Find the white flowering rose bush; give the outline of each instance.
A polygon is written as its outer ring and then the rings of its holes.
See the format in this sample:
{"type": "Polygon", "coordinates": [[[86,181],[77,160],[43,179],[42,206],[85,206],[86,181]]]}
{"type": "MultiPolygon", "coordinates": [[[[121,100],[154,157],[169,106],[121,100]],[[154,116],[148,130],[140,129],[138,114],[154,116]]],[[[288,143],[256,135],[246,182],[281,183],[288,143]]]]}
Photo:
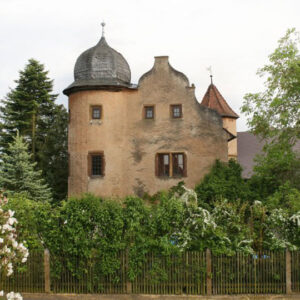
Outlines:
{"type": "Polygon", "coordinates": [[[180,227],[172,234],[172,239],[176,241],[177,247],[182,251],[195,247],[194,243],[197,239],[201,245],[197,245],[197,247],[204,248],[205,246],[202,242],[206,240],[207,237],[215,232],[216,225],[209,211],[201,207],[197,206],[197,196],[194,190],[186,188],[184,185],[179,186],[181,190],[181,194],[177,200],[182,201],[184,208],[184,213],[183,222],[180,227]]]}
{"type": "Polygon", "coordinates": [[[180,191],[181,193],[178,199],[184,203],[184,214],[182,226],[174,232],[173,237],[181,251],[190,249],[204,250],[209,247],[215,253],[220,253],[233,254],[237,251],[245,253],[253,253],[252,245],[253,241],[250,237],[248,226],[245,222],[245,213],[247,205],[239,202],[231,203],[225,199],[214,203],[214,208],[210,210],[206,209],[197,203],[197,195],[194,190],[186,188],[184,185],[180,185],[180,191]]]}
{"type": "Polygon", "coordinates": [[[300,211],[296,212],[295,214],[291,215],[286,211],[280,208],[278,209],[274,209],[270,212],[266,221],[267,226],[266,235],[266,239],[265,246],[273,250],[281,249],[285,249],[287,248],[292,251],[299,250],[300,242],[300,211]]]}
{"type": "Polygon", "coordinates": [[[214,204],[215,206],[212,211],[212,215],[217,225],[219,230],[218,243],[218,247],[222,253],[233,254],[236,252],[241,252],[251,254],[254,252],[252,245],[253,245],[253,241],[250,235],[250,231],[247,224],[246,220],[246,216],[247,204],[237,200],[235,202],[231,202],[225,199],[223,201],[219,201],[214,204]]]}
{"type": "MultiPolygon", "coordinates": [[[[25,263],[29,255],[28,249],[24,246],[24,242],[18,242],[17,239],[16,225],[18,222],[14,215],[14,211],[10,210],[5,211],[5,206],[8,201],[5,197],[0,196],[0,270],[2,276],[10,276],[13,274],[15,265],[20,262],[25,263]]],[[[6,295],[8,300],[17,300],[22,299],[22,296],[18,293],[11,292],[6,295]]],[[[0,291],[0,296],[4,296],[4,291],[0,291]]]]}

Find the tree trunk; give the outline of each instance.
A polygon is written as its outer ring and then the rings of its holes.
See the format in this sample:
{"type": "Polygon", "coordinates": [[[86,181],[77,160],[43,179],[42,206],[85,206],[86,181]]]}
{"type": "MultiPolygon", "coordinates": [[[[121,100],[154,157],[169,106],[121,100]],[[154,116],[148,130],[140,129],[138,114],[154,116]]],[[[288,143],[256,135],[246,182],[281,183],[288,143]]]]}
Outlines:
{"type": "Polygon", "coordinates": [[[35,159],[35,154],[36,148],[35,150],[36,146],[35,144],[36,136],[36,112],[33,112],[32,119],[32,156],[34,161],[35,159]]]}

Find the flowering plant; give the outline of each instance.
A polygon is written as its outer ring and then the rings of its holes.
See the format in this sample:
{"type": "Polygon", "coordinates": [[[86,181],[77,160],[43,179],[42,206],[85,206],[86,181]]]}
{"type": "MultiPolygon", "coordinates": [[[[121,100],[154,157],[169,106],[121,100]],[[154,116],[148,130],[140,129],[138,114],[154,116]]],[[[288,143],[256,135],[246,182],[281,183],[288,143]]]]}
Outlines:
{"type": "MultiPolygon", "coordinates": [[[[8,276],[12,276],[14,269],[14,264],[19,262],[26,263],[29,253],[23,242],[19,243],[17,240],[17,234],[15,226],[18,222],[14,215],[14,211],[9,210],[5,212],[4,208],[8,201],[7,198],[0,196],[0,267],[1,275],[8,276]]],[[[19,300],[23,297],[18,293],[11,292],[6,295],[8,300],[19,300]]],[[[0,296],[4,295],[4,291],[0,291],[0,296]]]]}

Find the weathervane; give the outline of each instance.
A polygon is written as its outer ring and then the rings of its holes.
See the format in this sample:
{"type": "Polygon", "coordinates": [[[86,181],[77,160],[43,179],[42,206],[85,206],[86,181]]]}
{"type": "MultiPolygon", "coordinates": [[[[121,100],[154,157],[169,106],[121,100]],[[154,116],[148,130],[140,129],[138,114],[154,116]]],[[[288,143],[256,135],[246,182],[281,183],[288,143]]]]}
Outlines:
{"type": "Polygon", "coordinates": [[[102,29],[102,37],[104,37],[104,32],[105,34],[104,30],[105,24],[106,26],[105,22],[103,22],[101,23],[102,29]]]}
{"type": "Polygon", "coordinates": [[[210,67],[206,68],[208,72],[209,70],[211,80],[211,84],[213,84],[213,80],[212,77],[213,79],[212,70],[212,66],[208,66],[210,67]]]}

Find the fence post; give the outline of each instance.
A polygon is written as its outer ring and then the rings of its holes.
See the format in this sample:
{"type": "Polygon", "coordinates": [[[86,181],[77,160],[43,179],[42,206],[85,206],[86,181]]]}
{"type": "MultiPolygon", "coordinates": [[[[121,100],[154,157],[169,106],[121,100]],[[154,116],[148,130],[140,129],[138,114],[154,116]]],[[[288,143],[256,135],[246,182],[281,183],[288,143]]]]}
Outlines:
{"type": "Polygon", "coordinates": [[[46,293],[50,293],[50,254],[48,249],[44,249],[44,277],[45,291],[46,293]]]}
{"type": "Polygon", "coordinates": [[[126,262],[125,266],[126,272],[126,293],[128,294],[132,294],[132,283],[129,279],[128,277],[129,265],[129,253],[128,248],[126,248],[125,255],[126,262]]]}
{"type": "Polygon", "coordinates": [[[289,250],[287,248],[286,251],[286,293],[291,295],[292,291],[291,284],[292,286],[291,277],[291,254],[289,250]]]}
{"type": "Polygon", "coordinates": [[[210,249],[206,249],[206,279],[207,295],[212,295],[212,266],[211,253],[210,249]]]}

